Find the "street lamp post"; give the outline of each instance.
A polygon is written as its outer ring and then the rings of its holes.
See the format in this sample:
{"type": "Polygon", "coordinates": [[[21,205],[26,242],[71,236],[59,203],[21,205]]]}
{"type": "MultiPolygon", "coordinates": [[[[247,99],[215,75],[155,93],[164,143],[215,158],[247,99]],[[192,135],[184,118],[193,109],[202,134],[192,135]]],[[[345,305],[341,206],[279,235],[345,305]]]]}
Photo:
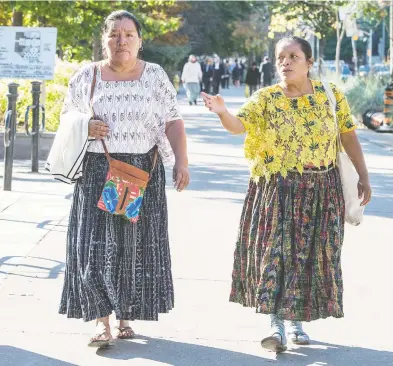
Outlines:
{"type": "Polygon", "coordinates": [[[390,71],[391,79],[393,76],[393,59],[392,55],[393,45],[393,0],[391,0],[390,3],[390,10],[389,8],[390,20],[389,44],[390,56],[390,71]]]}
{"type": "Polygon", "coordinates": [[[373,42],[373,31],[371,27],[369,34],[369,43],[368,47],[369,47],[368,51],[369,55],[369,63],[370,71],[371,73],[372,67],[372,60],[373,42]]]}
{"type": "Polygon", "coordinates": [[[390,71],[390,81],[385,89],[384,98],[384,120],[382,128],[392,130],[393,128],[393,0],[379,0],[380,5],[384,7],[389,5],[389,20],[390,24],[389,31],[389,49],[390,71]]]}

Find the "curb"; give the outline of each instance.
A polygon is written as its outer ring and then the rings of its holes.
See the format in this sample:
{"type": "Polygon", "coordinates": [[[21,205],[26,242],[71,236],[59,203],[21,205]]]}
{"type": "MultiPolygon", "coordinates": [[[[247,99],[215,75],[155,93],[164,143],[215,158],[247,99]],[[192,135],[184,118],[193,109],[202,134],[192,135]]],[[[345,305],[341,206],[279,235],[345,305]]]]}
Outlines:
{"type": "MultiPolygon", "coordinates": [[[[31,141],[31,137],[19,131],[16,135],[14,142],[14,159],[25,160],[31,159],[31,148],[32,144],[31,141]]],[[[45,132],[40,134],[39,143],[39,160],[46,160],[48,156],[51,147],[56,133],[52,132],[45,132]]],[[[0,132],[0,159],[4,159],[4,132],[0,132]]]]}

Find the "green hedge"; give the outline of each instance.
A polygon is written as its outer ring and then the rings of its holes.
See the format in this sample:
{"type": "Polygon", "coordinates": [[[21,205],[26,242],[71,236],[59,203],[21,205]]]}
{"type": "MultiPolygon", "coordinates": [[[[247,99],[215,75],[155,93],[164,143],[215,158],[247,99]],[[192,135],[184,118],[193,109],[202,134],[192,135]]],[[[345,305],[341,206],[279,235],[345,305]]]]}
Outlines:
{"type": "Polygon", "coordinates": [[[361,116],[368,110],[383,107],[384,103],[384,94],[387,83],[382,81],[375,77],[370,77],[363,79],[357,79],[352,88],[347,90],[345,93],[353,115],[357,116],[361,121],[361,116]]]}
{"type": "MultiPolygon", "coordinates": [[[[331,72],[326,72],[323,79],[333,82],[346,96],[352,113],[358,120],[362,120],[362,116],[368,109],[381,108],[384,104],[384,94],[386,86],[389,82],[389,80],[383,80],[374,76],[363,77],[351,77],[345,82],[336,76],[336,74],[331,72]]],[[[319,78],[315,75],[312,75],[313,78],[319,78]]]]}

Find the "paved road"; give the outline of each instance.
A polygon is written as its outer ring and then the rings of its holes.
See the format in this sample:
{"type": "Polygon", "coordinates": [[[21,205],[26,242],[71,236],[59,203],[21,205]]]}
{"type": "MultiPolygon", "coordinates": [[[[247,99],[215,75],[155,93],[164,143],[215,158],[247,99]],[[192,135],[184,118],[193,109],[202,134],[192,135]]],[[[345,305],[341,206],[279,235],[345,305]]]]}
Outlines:
{"type": "MultiPolygon", "coordinates": [[[[15,178],[12,192],[0,192],[0,336],[0,365],[113,365],[117,364],[190,366],[195,365],[240,365],[249,366],[276,363],[282,365],[393,365],[393,231],[393,138],[366,130],[359,131],[370,172],[375,196],[367,211],[364,223],[358,227],[347,227],[343,256],[345,318],[321,320],[306,325],[306,329],[315,341],[309,347],[291,347],[288,352],[277,357],[262,350],[258,342],[268,329],[268,317],[256,314],[253,310],[228,302],[233,251],[242,204],[248,180],[248,172],[242,151],[243,137],[229,135],[220,126],[216,117],[205,110],[203,106],[189,107],[183,99],[181,102],[189,138],[190,165],[192,181],[188,191],[177,193],[168,185],[170,228],[176,296],[176,307],[170,314],[162,315],[159,322],[136,322],[135,327],[138,337],[132,341],[119,341],[114,349],[97,351],[85,346],[94,325],[77,320],[69,320],[57,314],[57,310],[63,277],[65,254],[65,237],[72,187],[53,181],[47,173],[29,174],[29,162],[19,161],[15,163],[15,178]]],[[[236,109],[244,100],[241,89],[223,93],[232,109],[236,109]]],[[[4,168],[0,164],[0,176],[4,168]]]]}

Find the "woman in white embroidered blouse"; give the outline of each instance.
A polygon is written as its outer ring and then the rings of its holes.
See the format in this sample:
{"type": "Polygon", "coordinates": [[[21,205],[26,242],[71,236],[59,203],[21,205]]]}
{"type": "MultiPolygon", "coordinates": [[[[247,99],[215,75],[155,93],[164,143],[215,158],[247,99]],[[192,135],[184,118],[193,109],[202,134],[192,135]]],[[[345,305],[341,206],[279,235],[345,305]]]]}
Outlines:
{"type": "Polygon", "coordinates": [[[145,62],[137,57],[142,47],[141,25],[134,15],[125,11],[116,11],[109,15],[105,22],[103,30],[103,49],[107,59],[97,65],[88,65],[81,70],[70,80],[69,91],[62,113],[61,125],[76,126],[76,120],[85,121],[88,128],[88,144],[82,167],[78,172],[74,194],[67,239],[67,256],[65,280],[59,312],[73,318],[81,318],[85,321],[96,320],[97,330],[89,345],[95,347],[109,346],[113,343],[109,322],[109,316],[113,311],[117,317],[116,338],[131,338],[135,335],[129,324],[129,320],[158,320],[158,314],[172,309],[174,300],[168,237],[167,206],[165,191],[165,172],[162,161],[170,158],[173,150],[175,158],[173,177],[175,188],[180,192],[188,186],[189,178],[185,131],[176,98],[176,92],[163,69],[158,65],[145,62]],[[114,158],[136,166],[146,171],[150,171],[156,145],[159,152],[159,159],[146,189],[138,221],[133,223],[98,209],[97,204],[104,184],[108,166],[100,139],[104,139],[110,155],[114,158]],[[95,66],[97,71],[92,103],[95,119],[91,119],[90,96],[95,66]]]}

